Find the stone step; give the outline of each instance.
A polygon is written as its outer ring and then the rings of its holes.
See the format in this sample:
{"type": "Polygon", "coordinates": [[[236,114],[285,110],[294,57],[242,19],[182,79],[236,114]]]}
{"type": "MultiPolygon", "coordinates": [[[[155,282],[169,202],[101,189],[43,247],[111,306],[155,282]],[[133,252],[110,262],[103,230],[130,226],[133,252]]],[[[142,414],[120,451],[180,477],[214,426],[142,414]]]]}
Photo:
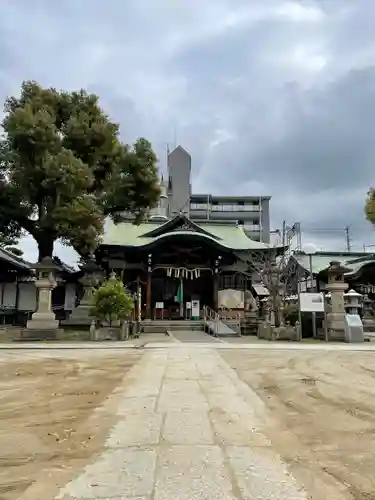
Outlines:
{"type": "Polygon", "coordinates": [[[204,331],[204,321],[177,320],[173,321],[167,320],[145,320],[141,322],[142,333],[164,333],[168,330],[169,331],[184,331],[188,330],[199,331],[204,331]]]}

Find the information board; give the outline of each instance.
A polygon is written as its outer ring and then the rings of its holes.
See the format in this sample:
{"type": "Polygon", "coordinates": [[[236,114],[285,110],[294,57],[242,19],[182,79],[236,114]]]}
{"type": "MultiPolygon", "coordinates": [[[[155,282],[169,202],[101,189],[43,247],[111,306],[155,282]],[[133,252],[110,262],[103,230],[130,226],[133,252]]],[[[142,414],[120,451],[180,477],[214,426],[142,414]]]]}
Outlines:
{"type": "Polygon", "coordinates": [[[191,303],[191,314],[192,318],[200,319],[200,301],[198,300],[192,300],[191,303]]]}
{"type": "Polygon", "coordinates": [[[324,312],[324,298],[323,293],[304,292],[299,294],[300,308],[301,312],[324,312]]]}

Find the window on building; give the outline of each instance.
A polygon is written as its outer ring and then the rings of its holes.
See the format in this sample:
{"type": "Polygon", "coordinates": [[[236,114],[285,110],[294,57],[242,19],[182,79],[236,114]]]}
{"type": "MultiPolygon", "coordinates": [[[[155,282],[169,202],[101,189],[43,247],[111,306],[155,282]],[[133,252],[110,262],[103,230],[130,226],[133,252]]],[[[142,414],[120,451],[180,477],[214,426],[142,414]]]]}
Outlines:
{"type": "Polygon", "coordinates": [[[226,212],[230,212],[233,211],[234,207],[233,204],[223,204],[222,207],[222,211],[226,212]]]}
{"type": "Polygon", "coordinates": [[[243,290],[245,286],[245,277],[243,274],[239,273],[229,273],[227,274],[225,273],[219,276],[219,289],[232,289],[243,290]]]}
{"type": "Polygon", "coordinates": [[[259,210],[259,206],[258,202],[246,202],[239,200],[241,201],[236,202],[236,203],[233,208],[234,211],[244,212],[248,211],[253,212],[259,210]]]}
{"type": "Polygon", "coordinates": [[[248,203],[244,205],[244,210],[247,211],[252,211],[250,212],[258,211],[260,206],[252,203],[248,203]]]}
{"type": "Polygon", "coordinates": [[[189,207],[193,210],[207,210],[208,206],[207,203],[191,203],[191,207],[189,207]]]}
{"type": "Polygon", "coordinates": [[[260,228],[259,224],[249,223],[247,223],[244,225],[244,229],[248,231],[256,232],[260,230],[260,228]]]}

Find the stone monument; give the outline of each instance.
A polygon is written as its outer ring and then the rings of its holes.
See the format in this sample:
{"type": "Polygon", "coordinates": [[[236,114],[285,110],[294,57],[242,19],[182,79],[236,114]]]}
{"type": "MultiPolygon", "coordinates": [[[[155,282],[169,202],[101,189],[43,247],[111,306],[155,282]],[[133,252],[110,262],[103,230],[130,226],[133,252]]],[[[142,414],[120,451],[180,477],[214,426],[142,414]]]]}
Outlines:
{"type": "Polygon", "coordinates": [[[331,294],[331,311],[326,316],[325,323],[326,321],[327,340],[332,341],[345,341],[346,337],[346,330],[347,326],[344,296],[344,292],[348,288],[348,284],[344,280],[344,274],[350,270],[342,266],[340,262],[336,261],[332,261],[327,271],[328,277],[328,282],[325,289],[331,294]]]}
{"type": "Polygon", "coordinates": [[[94,289],[100,282],[102,274],[102,270],[96,263],[93,256],[90,256],[81,267],[81,271],[83,272],[83,276],[79,280],[83,287],[83,295],[79,304],[72,312],[68,320],[64,322],[65,325],[70,326],[85,326],[90,327],[92,320],[90,316],[91,303],[94,289]]]}
{"type": "Polygon", "coordinates": [[[241,335],[257,335],[257,317],[258,315],[256,302],[250,290],[246,289],[244,291],[244,313],[242,322],[241,335]]]}
{"type": "Polygon", "coordinates": [[[52,307],[52,291],[56,285],[55,273],[58,268],[50,257],[46,257],[34,266],[37,274],[35,285],[38,291],[38,304],[37,309],[32,315],[31,319],[27,321],[26,330],[25,328],[21,336],[25,339],[52,339],[56,337],[56,333],[59,326],[59,322],[55,317],[52,307]]]}
{"type": "Polygon", "coordinates": [[[374,305],[374,301],[370,300],[367,294],[366,296],[366,293],[363,297],[362,304],[362,308],[363,316],[362,320],[365,333],[366,332],[375,332],[375,322],[374,305]]]}
{"type": "Polygon", "coordinates": [[[346,300],[345,307],[347,313],[350,314],[359,314],[360,309],[362,308],[362,304],[360,302],[361,298],[362,300],[362,295],[354,290],[355,289],[352,289],[344,295],[344,299],[346,300]]]}
{"type": "Polygon", "coordinates": [[[346,341],[351,343],[356,342],[364,342],[364,330],[362,321],[359,312],[362,306],[360,300],[363,296],[354,290],[352,289],[344,295],[346,301],[345,305],[346,313],[346,321],[347,325],[346,332],[346,341]]]}

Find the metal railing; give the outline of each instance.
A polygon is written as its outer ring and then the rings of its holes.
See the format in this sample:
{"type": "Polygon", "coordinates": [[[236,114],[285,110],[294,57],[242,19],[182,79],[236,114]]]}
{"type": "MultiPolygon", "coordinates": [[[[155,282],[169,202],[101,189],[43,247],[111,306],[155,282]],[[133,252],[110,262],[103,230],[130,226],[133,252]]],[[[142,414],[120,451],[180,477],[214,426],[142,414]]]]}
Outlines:
{"type": "Polygon", "coordinates": [[[233,316],[233,310],[227,307],[223,306],[219,308],[219,314],[221,321],[231,327],[235,326],[236,330],[236,331],[239,335],[241,332],[241,315],[236,312],[233,316]],[[230,321],[230,324],[229,324],[225,322],[230,321]]]}
{"type": "Polygon", "coordinates": [[[220,313],[207,306],[203,307],[205,325],[209,321],[213,322],[213,327],[214,335],[217,336],[219,329],[220,323],[224,324],[228,327],[235,330],[238,335],[241,335],[241,319],[240,314],[236,313],[234,317],[231,313],[229,316],[228,312],[232,309],[221,307],[220,309],[220,313]]]}

